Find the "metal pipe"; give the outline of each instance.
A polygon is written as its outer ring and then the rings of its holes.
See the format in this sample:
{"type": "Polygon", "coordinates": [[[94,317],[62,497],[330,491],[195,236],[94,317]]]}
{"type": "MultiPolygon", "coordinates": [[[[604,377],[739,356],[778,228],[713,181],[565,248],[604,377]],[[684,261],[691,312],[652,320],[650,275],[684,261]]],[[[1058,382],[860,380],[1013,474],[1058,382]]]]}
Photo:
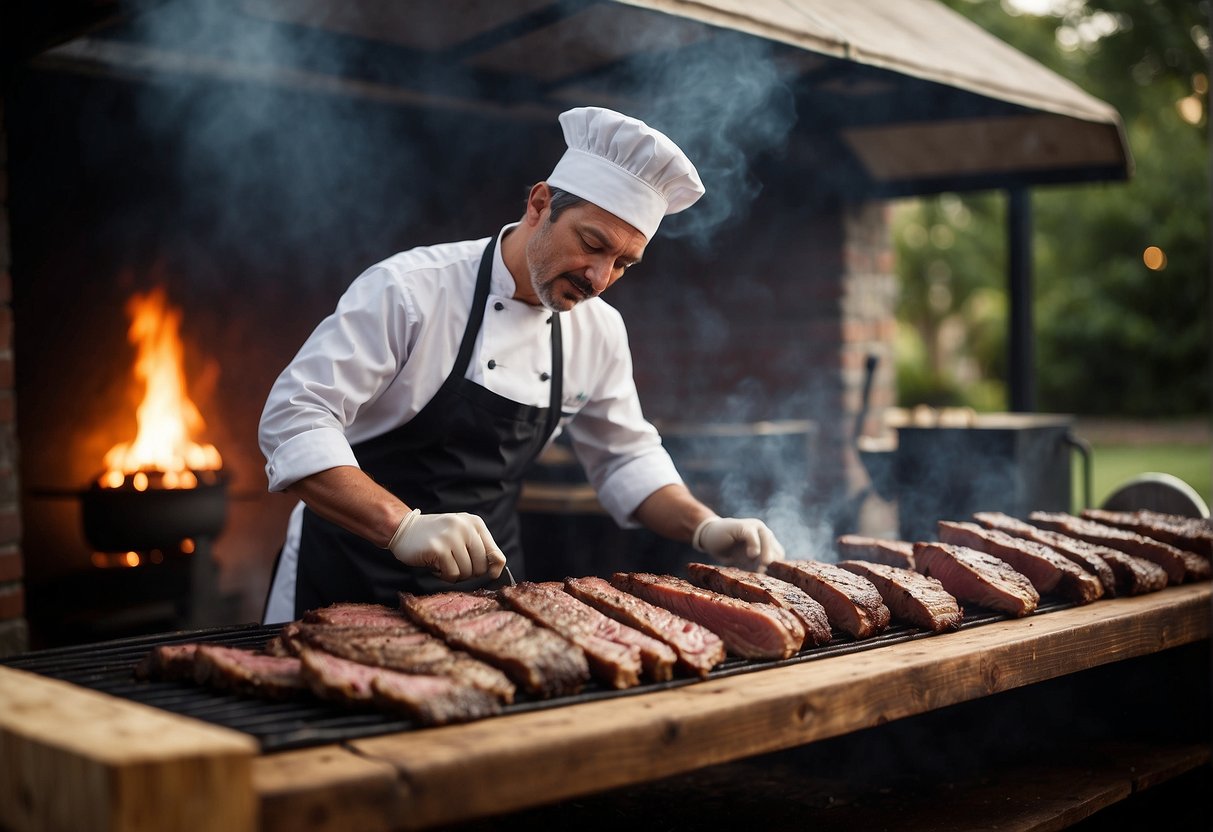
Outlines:
{"type": "Polygon", "coordinates": [[[1015,187],[1008,190],[1008,295],[1010,308],[1008,358],[1009,407],[1012,412],[1035,412],[1035,390],[1034,341],[1032,306],[1033,301],[1031,193],[1025,187],[1015,187]]]}

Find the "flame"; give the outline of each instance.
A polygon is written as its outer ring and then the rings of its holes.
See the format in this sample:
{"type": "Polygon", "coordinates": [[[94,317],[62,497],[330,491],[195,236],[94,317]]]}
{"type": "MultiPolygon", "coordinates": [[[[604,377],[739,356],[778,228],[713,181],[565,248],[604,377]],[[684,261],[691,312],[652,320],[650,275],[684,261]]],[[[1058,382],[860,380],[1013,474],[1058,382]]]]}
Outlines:
{"type": "Polygon", "coordinates": [[[211,471],[221,469],[222,459],[213,445],[195,443],[191,437],[205,429],[205,422],[186,391],[182,344],[178,334],[181,318],[180,311],[169,306],[164,288],[157,287],[146,294],[136,294],[128,301],[127,312],[131,319],[128,338],[138,349],[133,371],[137,380],[145,384],[145,394],[137,410],[138,431],[133,442],[117,444],[105,454],[106,473],[98,480],[104,487],[121,487],[130,473],[132,486],[141,491],[154,486],[162,488],[192,488],[197,486],[196,471],[211,471]],[[159,476],[149,477],[147,472],[158,472],[159,476]]]}

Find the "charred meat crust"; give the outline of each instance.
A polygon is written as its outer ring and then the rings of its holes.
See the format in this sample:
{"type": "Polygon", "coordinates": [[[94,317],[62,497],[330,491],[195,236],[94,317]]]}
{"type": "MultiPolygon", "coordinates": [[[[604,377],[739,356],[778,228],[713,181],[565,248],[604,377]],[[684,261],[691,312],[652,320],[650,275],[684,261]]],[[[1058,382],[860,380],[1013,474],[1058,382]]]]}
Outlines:
{"type": "Polygon", "coordinates": [[[855,560],[880,563],[910,570],[914,570],[913,551],[913,543],[906,541],[885,539],[852,534],[839,536],[836,541],[836,549],[841,560],[855,560]]]}
{"type": "Polygon", "coordinates": [[[974,523],[938,521],[939,538],[943,542],[963,546],[983,552],[1006,562],[1029,579],[1039,593],[1056,595],[1080,605],[1090,603],[1103,596],[1103,587],[1099,580],[1076,564],[1042,543],[1019,538],[997,530],[988,529],[974,523]]]}
{"type": "Polygon", "coordinates": [[[615,573],[611,581],[617,588],[664,608],[677,615],[700,624],[715,633],[723,640],[728,652],[745,658],[778,659],[788,658],[799,650],[804,641],[804,630],[797,619],[784,611],[766,604],[754,604],[699,588],[681,578],[647,573],[615,573]]]}
{"type": "Polygon", "coordinates": [[[963,611],[956,598],[947,592],[938,580],[900,567],[864,561],[841,561],[838,566],[868,579],[876,588],[894,617],[917,627],[937,632],[959,629],[963,621],[963,611]]]}
{"type": "Polygon", "coordinates": [[[976,521],[987,528],[997,530],[1013,536],[1043,544],[1077,564],[1100,581],[1106,597],[1111,597],[1119,593],[1134,594],[1131,586],[1119,587],[1116,575],[1105,557],[1084,542],[1042,529],[1000,512],[979,512],[972,515],[976,521]]]}
{"type": "Polygon", "coordinates": [[[734,567],[690,562],[688,566],[688,575],[691,582],[702,588],[753,603],[767,603],[783,609],[795,616],[803,627],[805,634],[804,643],[815,646],[828,643],[832,636],[830,624],[824,607],[800,588],[781,579],[734,567]]]}
{"type": "Polygon", "coordinates": [[[642,665],[639,646],[611,637],[622,631],[625,626],[590,607],[563,591],[562,587],[523,582],[501,589],[502,598],[514,609],[542,626],[553,630],[583,650],[588,661],[591,673],[605,684],[617,689],[632,687],[639,684],[642,665]]]}
{"type": "Polygon", "coordinates": [[[1003,561],[981,552],[964,547],[943,543],[930,543],[920,542],[915,544],[915,563],[919,572],[939,580],[947,591],[961,601],[1005,613],[1018,618],[1034,612],[1039,602],[1039,593],[1027,578],[1003,561]]]}
{"type": "Polygon", "coordinates": [[[583,651],[556,633],[539,626],[520,614],[503,608],[493,596],[458,592],[449,592],[425,596],[401,593],[402,607],[412,620],[446,642],[503,671],[513,681],[534,695],[548,697],[578,693],[589,678],[589,667],[583,651]]]}
{"type": "Polygon", "coordinates": [[[832,564],[808,560],[774,561],[767,566],[768,574],[793,584],[806,592],[823,606],[832,625],[856,639],[871,637],[886,629],[891,621],[891,613],[874,585],[868,579],[832,564]]]}
{"type": "Polygon", "coordinates": [[[1208,560],[1200,556],[1139,534],[1063,513],[1034,512],[1029,515],[1029,521],[1049,529],[1099,545],[1119,550],[1130,555],[1147,559],[1161,566],[1167,573],[1169,584],[1178,584],[1187,581],[1208,579],[1213,573],[1208,560]]]}
{"type": "Polygon", "coordinates": [[[723,640],[709,629],[617,588],[604,579],[596,577],[566,578],[565,587],[567,592],[612,618],[630,626],[662,642],[671,648],[677,656],[678,665],[688,672],[704,677],[718,664],[725,659],[726,649],[723,640]]]}

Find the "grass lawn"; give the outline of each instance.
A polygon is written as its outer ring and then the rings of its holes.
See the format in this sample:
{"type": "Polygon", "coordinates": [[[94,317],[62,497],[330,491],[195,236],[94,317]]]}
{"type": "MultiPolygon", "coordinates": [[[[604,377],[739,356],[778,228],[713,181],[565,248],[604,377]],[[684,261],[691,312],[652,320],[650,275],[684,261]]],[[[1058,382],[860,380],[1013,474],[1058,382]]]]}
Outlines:
{"type": "MultiPolygon", "coordinates": [[[[1207,504],[1213,505],[1213,459],[1209,443],[1164,442],[1160,443],[1092,443],[1093,478],[1092,497],[1094,506],[1099,506],[1112,491],[1132,478],[1146,472],[1154,472],[1170,474],[1184,481],[1196,491],[1207,504]]],[[[1080,457],[1075,454],[1072,481],[1075,508],[1081,508],[1083,475],[1080,457]]]]}

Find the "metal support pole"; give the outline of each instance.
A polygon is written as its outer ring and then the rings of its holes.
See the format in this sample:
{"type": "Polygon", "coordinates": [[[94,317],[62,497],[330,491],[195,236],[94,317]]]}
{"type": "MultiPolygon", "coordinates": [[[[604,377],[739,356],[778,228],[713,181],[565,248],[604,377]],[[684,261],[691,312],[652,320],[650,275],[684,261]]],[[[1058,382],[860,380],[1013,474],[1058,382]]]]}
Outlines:
{"type": "Polygon", "coordinates": [[[1009,407],[1012,412],[1033,412],[1036,408],[1033,315],[1031,194],[1026,188],[1016,187],[1008,190],[1008,254],[1009,350],[1008,363],[1009,407]]]}

